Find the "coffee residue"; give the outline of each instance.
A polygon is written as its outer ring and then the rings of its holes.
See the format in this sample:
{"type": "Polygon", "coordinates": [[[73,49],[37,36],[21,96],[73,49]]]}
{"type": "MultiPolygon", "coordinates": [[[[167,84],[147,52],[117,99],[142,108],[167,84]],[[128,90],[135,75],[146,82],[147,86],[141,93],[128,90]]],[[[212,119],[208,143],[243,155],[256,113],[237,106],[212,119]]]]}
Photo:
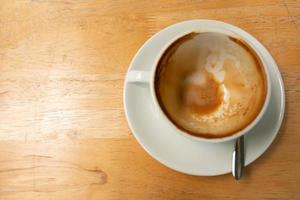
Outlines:
{"type": "Polygon", "coordinates": [[[254,50],[244,42],[240,40],[223,34],[209,33],[190,33],[178,39],[167,48],[159,60],[155,75],[155,82],[154,87],[157,99],[161,108],[170,121],[180,129],[192,135],[208,138],[222,138],[233,134],[243,129],[253,121],[260,111],[264,103],[267,91],[266,80],[266,75],[262,63],[254,50]],[[256,77],[250,81],[250,86],[256,78],[262,86],[251,91],[254,95],[244,92],[250,90],[240,81],[244,81],[239,74],[244,69],[243,73],[248,73],[247,68],[234,57],[237,55],[243,57],[256,77]],[[232,43],[244,50],[242,54],[225,54],[232,51],[231,46],[237,53],[237,47],[232,47],[232,43]],[[225,53],[218,48],[222,46],[222,42],[228,43],[225,53]],[[194,38],[196,42],[203,41],[199,44],[200,48],[188,41],[193,40],[194,38]],[[209,42],[202,38],[217,39],[209,42]],[[202,60],[197,58],[198,53],[202,54],[202,60]],[[225,72],[235,70],[230,75],[225,72]],[[250,107],[245,107],[248,101],[250,102],[250,107]],[[246,94],[246,100],[242,100],[244,94],[246,94]],[[228,87],[234,91],[228,91],[226,87],[228,87]],[[227,123],[226,119],[230,119],[230,123],[227,123]],[[246,102],[242,105],[239,101],[246,102]],[[212,115],[216,112],[215,119],[212,115]],[[195,48],[195,52],[190,50],[195,48]],[[232,98],[229,103],[228,98],[232,98]],[[199,35],[202,39],[198,40],[199,35]],[[250,55],[246,55],[245,51],[250,55]],[[200,75],[196,73],[200,71],[200,75]],[[200,66],[203,68],[196,68],[200,66]],[[200,116],[199,120],[197,116],[200,116]],[[194,127],[200,127],[199,129],[194,127]]]}
{"type": "Polygon", "coordinates": [[[223,92],[220,87],[219,83],[216,82],[213,77],[210,73],[206,73],[201,84],[198,83],[194,81],[188,81],[188,83],[185,83],[185,87],[184,87],[182,92],[185,106],[183,107],[189,108],[191,112],[199,114],[208,114],[214,112],[221,104],[223,100],[223,92]]]}

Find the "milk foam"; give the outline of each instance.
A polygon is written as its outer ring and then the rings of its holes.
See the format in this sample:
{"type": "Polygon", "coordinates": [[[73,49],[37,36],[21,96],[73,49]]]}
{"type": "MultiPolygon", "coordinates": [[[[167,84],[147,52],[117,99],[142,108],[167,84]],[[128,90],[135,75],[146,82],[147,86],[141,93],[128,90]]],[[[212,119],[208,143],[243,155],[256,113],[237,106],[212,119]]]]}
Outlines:
{"type": "Polygon", "coordinates": [[[257,115],[261,108],[265,97],[265,81],[262,67],[257,60],[258,58],[251,54],[247,46],[244,46],[226,35],[215,33],[200,33],[176,46],[166,51],[159,65],[161,73],[157,75],[159,79],[157,92],[161,101],[161,105],[168,116],[176,125],[193,134],[210,137],[221,137],[225,135],[231,134],[241,129],[251,122],[257,115]]]}

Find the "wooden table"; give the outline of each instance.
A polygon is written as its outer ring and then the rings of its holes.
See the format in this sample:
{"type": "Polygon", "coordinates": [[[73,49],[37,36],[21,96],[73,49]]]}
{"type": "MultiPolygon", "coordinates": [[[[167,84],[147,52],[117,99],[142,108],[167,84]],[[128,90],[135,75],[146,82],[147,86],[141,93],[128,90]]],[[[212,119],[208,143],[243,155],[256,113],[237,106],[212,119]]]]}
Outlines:
{"type": "Polygon", "coordinates": [[[272,199],[285,200],[300,199],[300,1],[286,0],[258,0],[246,1],[220,0],[208,1],[204,0],[176,1],[117,1],[105,0],[99,1],[73,0],[0,0],[0,200],[17,199],[61,199],[65,200],[88,199],[165,199],[272,199]],[[169,169],[150,157],[139,145],[133,137],[127,125],[123,109],[122,94],[124,77],[131,59],[141,45],[152,35],[167,26],[183,20],[204,18],[221,20],[239,26],[257,37],[269,50],[277,62],[284,79],[287,99],[285,119],[279,134],[272,146],[264,155],[248,167],[244,178],[237,183],[230,174],[216,177],[197,177],[185,175],[169,169]]]}

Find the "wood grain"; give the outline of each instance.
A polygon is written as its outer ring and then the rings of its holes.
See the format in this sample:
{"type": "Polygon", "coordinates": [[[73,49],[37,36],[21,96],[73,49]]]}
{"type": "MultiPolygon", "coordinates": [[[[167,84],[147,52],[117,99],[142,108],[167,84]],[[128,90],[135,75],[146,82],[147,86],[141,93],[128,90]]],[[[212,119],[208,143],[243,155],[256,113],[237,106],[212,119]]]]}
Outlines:
{"type": "Polygon", "coordinates": [[[0,199],[6,200],[15,199],[108,199],[254,199],[293,200],[300,199],[300,69],[300,0],[255,0],[249,1],[235,0],[145,1],[124,0],[120,1],[52,0],[32,0],[10,1],[0,0],[0,199]],[[234,181],[231,175],[212,177],[197,177],[181,174],[165,167],[146,154],[131,135],[123,112],[122,94],[124,77],[130,61],[140,46],[153,34],[171,24],[188,19],[203,19],[201,18],[221,20],[239,26],[257,37],[269,50],[277,62],[284,78],[287,100],[285,120],[278,136],[269,150],[260,158],[248,167],[245,178],[239,182],[234,181]]]}

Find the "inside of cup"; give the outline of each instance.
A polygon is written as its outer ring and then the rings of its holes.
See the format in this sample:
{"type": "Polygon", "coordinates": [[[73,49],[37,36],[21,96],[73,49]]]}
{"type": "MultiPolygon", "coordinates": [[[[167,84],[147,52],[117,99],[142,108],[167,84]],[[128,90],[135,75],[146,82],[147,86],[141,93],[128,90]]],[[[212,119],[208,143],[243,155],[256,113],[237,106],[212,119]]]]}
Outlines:
{"type": "MultiPolygon", "coordinates": [[[[184,132],[193,136],[211,139],[228,137],[232,135],[238,134],[252,125],[263,109],[267,96],[268,90],[267,77],[263,62],[260,57],[251,45],[240,38],[218,32],[204,32],[200,33],[192,32],[179,38],[167,47],[158,62],[155,73],[154,88],[157,100],[162,111],[169,121],[179,129],[184,132]],[[251,82],[251,76],[246,76],[250,67],[255,72],[260,72],[260,79],[256,84],[262,84],[259,91],[262,98],[251,100],[252,97],[258,94],[257,90],[241,89],[239,94],[253,94],[244,105],[250,105],[257,102],[257,107],[253,108],[244,106],[244,110],[234,113],[237,117],[230,119],[230,110],[221,117],[210,120],[212,113],[219,112],[221,106],[225,106],[223,100],[227,98],[234,100],[234,95],[238,96],[233,91],[231,95],[226,94],[226,86],[233,90],[230,84],[236,84],[237,80],[246,80],[251,82]],[[243,114],[242,111],[252,114],[249,118],[242,123],[243,114]],[[198,115],[202,115],[202,119],[197,119],[198,115]],[[230,131],[229,123],[233,127],[230,131]],[[240,67],[243,74],[236,73],[241,71],[240,67]],[[196,125],[200,123],[202,127],[196,125]],[[205,78],[205,84],[202,83],[205,78]]],[[[230,103],[228,107],[233,107],[230,103]]],[[[249,86],[254,87],[253,84],[249,86]]]]}

